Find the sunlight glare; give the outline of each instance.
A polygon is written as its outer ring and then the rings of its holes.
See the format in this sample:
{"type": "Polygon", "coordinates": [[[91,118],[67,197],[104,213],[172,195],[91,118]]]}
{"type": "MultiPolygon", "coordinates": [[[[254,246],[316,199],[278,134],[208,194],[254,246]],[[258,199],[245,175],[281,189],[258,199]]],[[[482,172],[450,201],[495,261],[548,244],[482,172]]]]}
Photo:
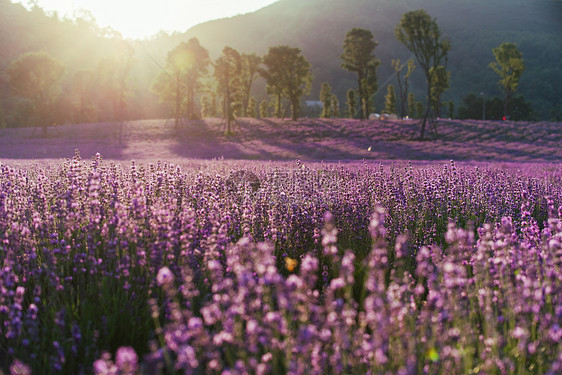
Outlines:
{"type": "MultiPolygon", "coordinates": [[[[235,2],[230,0],[219,0],[211,1],[189,0],[185,1],[179,0],[150,1],[120,0],[37,0],[37,5],[47,12],[57,12],[58,16],[74,19],[84,14],[83,10],[89,11],[95,19],[98,25],[103,28],[109,27],[119,32],[126,38],[140,39],[156,35],[159,31],[172,32],[184,32],[193,26],[211,20],[228,17],[255,11],[273,3],[278,0],[239,0],[235,2]]],[[[30,1],[20,0],[16,1],[30,9],[32,5],[30,1]]]]}

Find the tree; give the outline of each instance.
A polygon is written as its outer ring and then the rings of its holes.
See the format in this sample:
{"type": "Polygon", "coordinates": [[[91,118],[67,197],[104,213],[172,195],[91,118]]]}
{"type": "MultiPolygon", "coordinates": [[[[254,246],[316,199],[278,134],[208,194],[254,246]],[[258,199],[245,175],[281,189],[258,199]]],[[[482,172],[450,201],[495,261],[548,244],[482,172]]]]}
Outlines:
{"type": "Polygon", "coordinates": [[[114,50],[110,57],[103,58],[98,64],[95,74],[95,89],[98,98],[97,100],[102,113],[112,120],[122,121],[126,116],[126,110],[127,80],[134,62],[133,58],[135,51],[129,42],[122,39],[117,38],[112,40],[114,50]]]}
{"type": "Polygon", "coordinates": [[[463,99],[462,104],[458,109],[458,117],[461,119],[482,119],[484,108],[486,112],[485,115],[486,119],[493,120],[501,120],[503,111],[503,106],[502,101],[499,97],[485,98],[485,99],[480,95],[474,93],[470,93],[463,99]],[[486,103],[482,103],[484,99],[486,103]]]}
{"type": "Polygon", "coordinates": [[[246,111],[246,115],[247,117],[256,118],[257,115],[256,111],[256,107],[257,103],[255,98],[253,96],[251,97],[250,97],[246,111]]]}
{"type": "Polygon", "coordinates": [[[510,119],[517,121],[531,121],[535,120],[535,115],[534,110],[531,104],[524,99],[523,95],[514,95],[511,100],[510,114],[510,119]]]}
{"type": "MultiPolygon", "coordinates": [[[[279,101],[281,97],[285,97],[290,101],[291,105],[292,119],[297,120],[300,109],[300,100],[303,95],[309,92],[312,80],[312,74],[310,70],[310,64],[302,54],[300,48],[293,48],[286,46],[277,46],[275,47],[270,47],[268,53],[264,56],[263,61],[265,68],[261,69],[260,74],[266,79],[268,87],[273,87],[279,101]]],[[[281,103],[277,104],[277,112],[280,113],[281,103]]]]}
{"type": "Polygon", "coordinates": [[[268,109],[269,105],[267,101],[265,99],[261,101],[259,105],[259,114],[260,118],[265,118],[269,117],[268,109]]]}
{"type": "Polygon", "coordinates": [[[504,43],[497,47],[492,49],[493,53],[495,57],[496,61],[489,64],[489,67],[500,76],[500,80],[498,82],[500,88],[503,88],[504,94],[503,105],[504,103],[504,116],[509,116],[510,102],[515,91],[517,90],[520,78],[525,68],[522,54],[518,49],[516,44],[512,43],[504,43]]]}
{"type": "Polygon", "coordinates": [[[234,110],[233,105],[237,94],[240,94],[241,87],[240,76],[242,68],[241,55],[234,49],[228,46],[223,49],[223,53],[216,61],[214,65],[215,67],[214,75],[218,84],[218,92],[223,98],[222,112],[227,124],[226,134],[231,134],[231,123],[234,119],[234,110]]]}
{"type": "Polygon", "coordinates": [[[347,107],[347,111],[349,118],[355,118],[356,114],[356,105],[355,92],[352,88],[347,91],[346,99],[347,99],[346,103],[347,107]]]}
{"type": "Polygon", "coordinates": [[[116,74],[115,74],[117,82],[119,95],[118,96],[118,100],[115,104],[114,108],[114,112],[118,121],[122,121],[126,115],[126,103],[125,98],[127,87],[127,79],[133,65],[134,61],[133,57],[135,52],[131,44],[127,41],[121,39],[117,41],[115,57],[116,61],[116,74]]]}
{"type": "Polygon", "coordinates": [[[213,117],[215,110],[213,107],[212,99],[207,95],[206,95],[202,97],[201,102],[201,112],[202,118],[211,117],[213,117]]]}
{"type": "Polygon", "coordinates": [[[43,132],[45,136],[47,132],[47,126],[53,122],[53,106],[56,99],[56,87],[63,75],[65,70],[62,64],[44,52],[31,52],[22,55],[11,64],[7,71],[9,80],[13,93],[28,99],[32,102],[35,115],[38,116],[42,124],[43,132]]]}
{"type": "Polygon", "coordinates": [[[387,94],[385,97],[385,108],[382,112],[389,114],[395,114],[396,112],[396,99],[395,90],[393,85],[389,84],[387,87],[387,94]]]}
{"type": "Polygon", "coordinates": [[[322,108],[321,117],[324,118],[329,118],[331,115],[332,93],[332,89],[328,82],[324,82],[323,84],[322,82],[319,98],[322,104],[322,108]]]}
{"type": "Polygon", "coordinates": [[[193,38],[186,42],[182,42],[168,53],[165,70],[159,73],[152,86],[151,90],[160,96],[160,100],[169,104],[171,113],[175,119],[177,125],[182,114],[185,113],[188,119],[196,118],[194,98],[197,92],[202,86],[200,81],[203,75],[207,73],[207,68],[210,63],[208,51],[200,45],[197,38],[193,38]]]}
{"type": "Polygon", "coordinates": [[[451,102],[448,102],[448,118],[451,119],[454,117],[454,111],[455,105],[453,101],[449,101],[451,102]]]}
{"type": "Polygon", "coordinates": [[[424,107],[421,101],[416,101],[415,106],[416,112],[415,117],[419,119],[425,118],[424,117],[426,113],[427,113],[425,109],[424,111],[424,107]]]}
{"type": "Polygon", "coordinates": [[[331,117],[335,118],[339,118],[340,116],[339,102],[337,96],[332,94],[330,106],[331,110],[331,114],[330,112],[331,117]]]}
{"type": "Polygon", "coordinates": [[[450,74],[443,65],[440,65],[432,68],[431,67],[430,74],[432,82],[431,87],[431,100],[433,113],[438,117],[442,116],[441,115],[441,94],[449,88],[449,84],[450,74]]]}
{"type": "Polygon", "coordinates": [[[92,101],[92,97],[94,92],[95,76],[93,71],[89,70],[78,70],[73,76],[70,84],[71,96],[74,102],[74,110],[75,114],[73,117],[73,121],[77,123],[80,122],[89,122],[95,120],[95,109],[92,101]]]}
{"type": "Polygon", "coordinates": [[[442,39],[441,33],[435,19],[432,19],[425,10],[421,9],[408,12],[402,15],[400,22],[395,29],[395,35],[398,41],[405,45],[407,49],[413,53],[426,78],[427,86],[427,100],[426,107],[420,129],[420,139],[424,138],[427,120],[430,116],[433,122],[433,117],[431,114],[431,104],[432,84],[431,69],[440,65],[442,61],[447,60],[447,54],[450,49],[450,42],[446,39],[442,39]]]}
{"type": "Polygon", "coordinates": [[[358,28],[354,28],[347,33],[343,47],[344,51],[341,56],[342,62],[341,67],[351,72],[357,73],[359,101],[361,107],[360,118],[364,119],[367,118],[371,110],[372,102],[372,95],[376,92],[377,86],[377,81],[376,70],[380,62],[373,54],[378,43],[373,40],[373,34],[369,30],[358,28]]]}
{"type": "Polygon", "coordinates": [[[405,65],[400,63],[400,59],[396,60],[392,59],[391,64],[395,71],[398,84],[398,89],[400,100],[400,117],[402,118],[406,116],[407,108],[406,109],[407,104],[408,92],[409,89],[408,80],[411,75],[415,69],[414,61],[415,60],[411,59],[407,61],[407,70],[402,82],[401,76],[401,72],[405,65]]]}
{"type": "Polygon", "coordinates": [[[414,93],[410,92],[407,97],[407,112],[409,117],[411,118],[415,118],[416,116],[416,102],[414,93]]]}
{"type": "MultiPolygon", "coordinates": [[[[250,95],[252,86],[255,80],[259,75],[259,68],[262,61],[261,57],[254,54],[241,54],[241,71],[240,75],[241,95],[241,99],[242,117],[254,117],[248,113],[250,110],[250,95]]],[[[255,107],[254,112],[255,114],[255,107]]]]}

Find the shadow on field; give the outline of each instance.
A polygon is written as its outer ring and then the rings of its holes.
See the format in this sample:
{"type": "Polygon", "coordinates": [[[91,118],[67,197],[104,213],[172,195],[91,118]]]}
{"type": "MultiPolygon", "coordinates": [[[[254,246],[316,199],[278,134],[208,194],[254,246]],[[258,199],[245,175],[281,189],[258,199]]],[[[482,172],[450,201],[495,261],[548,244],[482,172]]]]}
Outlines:
{"type": "Polygon", "coordinates": [[[246,160],[323,160],[327,161],[368,159],[375,160],[414,160],[535,161],[562,162],[562,123],[539,123],[462,120],[437,120],[437,134],[428,127],[427,140],[419,141],[419,120],[374,120],[301,118],[297,121],[270,118],[262,119],[240,118],[233,123],[231,135],[225,135],[225,123],[216,118],[180,122],[177,126],[174,120],[161,119],[129,121],[118,123],[107,123],[64,125],[48,128],[48,135],[43,138],[41,128],[0,129],[0,159],[55,159],[72,157],[77,148],[85,160],[99,152],[104,159],[125,160],[216,159],[220,158],[246,160]]]}
{"type": "Polygon", "coordinates": [[[49,159],[70,158],[75,155],[75,149],[79,150],[83,158],[89,158],[100,152],[104,158],[121,159],[126,145],[126,135],[129,127],[129,123],[98,123],[94,124],[60,125],[48,128],[47,135],[43,136],[42,128],[31,128],[1,129],[0,134],[0,158],[13,159],[49,159]]]}

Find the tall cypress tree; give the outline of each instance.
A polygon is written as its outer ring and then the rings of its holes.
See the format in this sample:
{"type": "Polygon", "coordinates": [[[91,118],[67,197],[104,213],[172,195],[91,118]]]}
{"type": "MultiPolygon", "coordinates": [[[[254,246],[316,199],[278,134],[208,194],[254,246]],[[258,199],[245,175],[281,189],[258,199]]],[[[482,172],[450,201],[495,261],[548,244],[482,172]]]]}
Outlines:
{"type": "Polygon", "coordinates": [[[369,30],[358,28],[354,28],[347,33],[343,47],[344,51],[341,56],[342,62],[341,67],[351,72],[357,73],[358,90],[360,107],[360,118],[364,119],[368,117],[372,106],[372,95],[376,92],[377,86],[377,81],[376,70],[380,62],[374,55],[374,51],[378,43],[373,40],[373,34],[369,30]]]}

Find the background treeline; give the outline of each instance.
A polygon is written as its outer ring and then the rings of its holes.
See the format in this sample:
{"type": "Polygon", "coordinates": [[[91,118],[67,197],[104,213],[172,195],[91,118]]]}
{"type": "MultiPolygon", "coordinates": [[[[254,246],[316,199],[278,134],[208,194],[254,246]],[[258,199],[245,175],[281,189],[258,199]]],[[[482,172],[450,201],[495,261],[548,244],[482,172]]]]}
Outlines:
{"type": "MultiPolygon", "coordinates": [[[[562,120],[562,108],[559,99],[562,95],[562,51],[560,47],[562,2],[553,0],[509,0],[448,2],[444,0],[420,0],[382,1],[353,0],[345,3],[335,0],[314,0],[308,1],[282,0],[255,13],[200,24],[183,33],[168,34],[162,33],[144,41],[123,41],[118,33],[98,27],[92,17],[85,12],[78,20],[62,19],[55,14],[46,14],[38,7],[28,10],[7,0],[0,0],[0,122],[5,126],[32,125],[30,101],[13,94],[6,72],[12,63],[25,52],[44,51],[62,64],[64,68],[52,121],[56,123],[112,121],[119,119],[155,118],[169,116],[169,103],[162,102],[152,88],[161,70],[152,59],[165,66],[169,51],[195,37],[208,52],[210,60],[214,62],[222,55],[225,46],[229,46],[240,54],[266,55],[271,46],[286,45],[299,48],[310,65],[313,78],[310,91],[304,99],[319,101],[321,84],[328,81],[344,116],[349,88],[356,88],[356,75],[341,68],[342,45],[347,32],[354,27],[369,29],[378,43],[374,53],[380,63],[377,69],[378,91],[374,98],[374,107],[377,112],[383,112],[388,84],[396,84],[392,59],[399,59],[405,63],[412,56],[395,38],[394,29],[402,14],[410,10],[422,8],[437,19],[440,29],[451,41],[447,67],[451,74],[449,88],[442,96],[441,101],[454,104],[442,109],[442,116],[451,114],[455,117],[482,118],[482,100],[486,100],[486,118],[495,119],[494,103],[501,95],[497,76],[488,66],[494,59],[491,49],[507,41],[516,43],[523,54],[526,68],[517,91],[521,105],[522,119],[562,120]],[[125,81],[118,78],[126,73],[125,81]]],[[[256,116],[260,111],[259,104],[265,100],[270,104],[274,94],[269,96],[265,80],[258,77],[252,87],[252,95],[256,103],[256,116]]],[[[425,78],[419,69],[414,71],[410,80],[410,90],[418,101],[425,101],[425,78]]],[[[319,111],[307,113],[303,107],[304,115],[320,115],[319,111]]],[[[268,115],[275,115],[274,107],[270,105],[268,115]]]]}

